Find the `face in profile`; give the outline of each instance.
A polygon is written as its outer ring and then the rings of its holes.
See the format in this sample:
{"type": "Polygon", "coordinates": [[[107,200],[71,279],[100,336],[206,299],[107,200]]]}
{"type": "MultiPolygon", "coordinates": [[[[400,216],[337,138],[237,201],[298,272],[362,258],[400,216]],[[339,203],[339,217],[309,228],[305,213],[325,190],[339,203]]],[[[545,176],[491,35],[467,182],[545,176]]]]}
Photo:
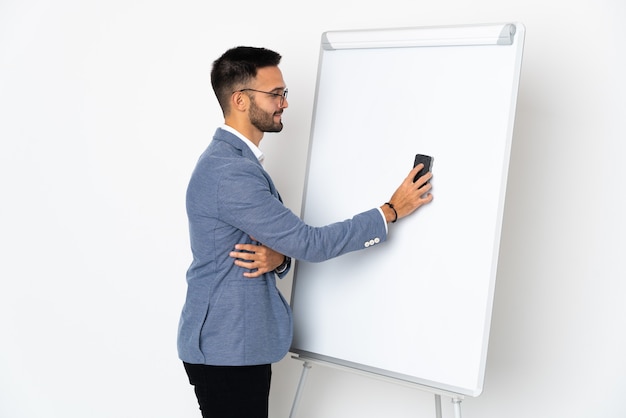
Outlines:
{"type": "Polygon", "coordinates": [[[255,89],[250,89],[250,99],[249,118],[252,125],[263,132],[279,132],[283,129],[282,116],[284,109],[288,107],[286,96],[286,89],[282,74],[278,67],[265,67],[258,70],[255,80],[255,89]]]}

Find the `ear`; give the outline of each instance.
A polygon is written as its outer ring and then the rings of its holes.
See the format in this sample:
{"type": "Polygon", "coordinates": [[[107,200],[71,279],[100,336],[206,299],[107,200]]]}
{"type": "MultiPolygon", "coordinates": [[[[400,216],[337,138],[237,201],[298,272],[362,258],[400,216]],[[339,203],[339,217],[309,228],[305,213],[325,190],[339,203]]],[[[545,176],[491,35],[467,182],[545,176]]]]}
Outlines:
{"type": "Polygon", "coordinates": [[[247,110],[249,103],[249,97],[242,92],[234,92],[231,96],[231,100],[230,102],[232,110],[243,112],[247,110]]]}

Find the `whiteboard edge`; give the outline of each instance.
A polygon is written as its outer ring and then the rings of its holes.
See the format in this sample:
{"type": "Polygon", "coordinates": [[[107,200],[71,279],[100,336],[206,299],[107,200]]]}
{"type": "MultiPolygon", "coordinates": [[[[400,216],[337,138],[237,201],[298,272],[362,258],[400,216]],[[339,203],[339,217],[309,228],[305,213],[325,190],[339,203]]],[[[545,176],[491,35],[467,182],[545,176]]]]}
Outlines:
{"type": "Polygon", "coordinates": [[[442,395],[449,396],[467,396],[474,397],[480,395],[480,390],[469,390],[465,388],[442,384],[439,382],[431,381],[413,376],[365,365],[360,363],[353,362],[303,350],[291,348],[290,353],[294,354],[292,358],[304,361],[309,361],[357,374],[363,375],[381,380],[390,381],[412,387],[442,395]]]}
{"type": "Polygon", "coordinates": [[[484,340],[482,345],[483,349],[479,367],[479,378],[476,386],[478,389],[475,396],[479,396],[483,390],[489,343],[493,306],[499,259],[499,254],[506,196],[506,191],[508,183],[508,175],[517,106],[517,100],[521,75],[521,67],[522,63],[525,38],[525,27],[521,22],[515,23],[516,29],[516,39],[514,45],[517,49],[516,53],[515,72],[513,79],[510,108],[510,116],[506,140],[505,157],[502,169],[501,186],[499,208],[495,234],[498,239],[494,240],[493,260],[489,290],[488,301],[488,310],[485,316],[485,329],[484,340]]]}
{"type": "Polygon", "coordinates": [[[490,45],[512,45],[516,36],[517,24],[513,23],[497,23],[495,24],[486,24],[395,28],[360,30],[327,31],[322,34],[322,48],[326,50],[407,47],[461,46],[490,45]]]}

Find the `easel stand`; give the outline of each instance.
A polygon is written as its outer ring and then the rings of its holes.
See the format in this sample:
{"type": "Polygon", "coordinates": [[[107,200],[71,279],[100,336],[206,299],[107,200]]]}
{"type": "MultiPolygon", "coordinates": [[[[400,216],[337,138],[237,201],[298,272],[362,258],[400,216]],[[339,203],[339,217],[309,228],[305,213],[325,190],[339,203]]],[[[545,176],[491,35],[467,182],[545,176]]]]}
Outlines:
{"type": "Polygon", "coordinates": [[[461,403],[464,398],[462,395],[441,391],[414,383],[383,376],[342,366],[336,364],[314,359],[305,358],[298,356],[292,356],[293,359],[303,361],[303,368],[290,414],[288,418],[296,418],[296,414],[308,374],[314,363],[320,364],[338,369],[355,373],[385,381],[397,384],[401,384],[407,386],[434,393],[435,399],[435,410],[436,418],[442,418],[441,397],[443,395],[451,398],[454,409],[454,418],[461,418],[461,403]]]}

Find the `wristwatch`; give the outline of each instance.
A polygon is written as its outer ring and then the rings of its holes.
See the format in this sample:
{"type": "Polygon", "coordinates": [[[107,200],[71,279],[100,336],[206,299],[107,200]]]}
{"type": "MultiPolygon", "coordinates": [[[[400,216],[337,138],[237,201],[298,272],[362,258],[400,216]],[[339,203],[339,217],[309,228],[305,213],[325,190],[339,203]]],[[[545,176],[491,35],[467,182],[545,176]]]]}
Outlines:
{"type": "Polygon", "coordinates": [[[283,263],[276,268],[275,271],[277,274],[281,274],[285,272],[290,266],[291,262],[291,258],[287,256],[285,256],[283,263]]]}

